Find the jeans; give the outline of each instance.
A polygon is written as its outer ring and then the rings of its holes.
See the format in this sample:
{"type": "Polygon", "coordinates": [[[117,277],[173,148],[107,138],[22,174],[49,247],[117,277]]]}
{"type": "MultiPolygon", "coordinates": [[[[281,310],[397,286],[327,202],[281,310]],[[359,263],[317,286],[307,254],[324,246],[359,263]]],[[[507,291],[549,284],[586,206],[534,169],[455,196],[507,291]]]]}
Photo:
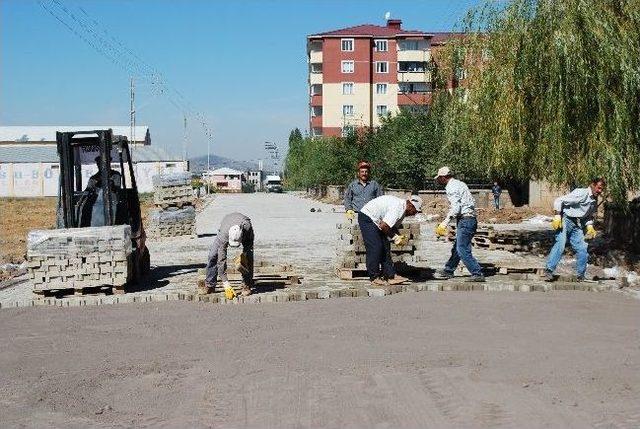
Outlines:
{"type": "Polygon", "coordinates": [[[391,257],[391,246],[389,241],[385,235],[371,219],[366,215],[362,213],[358,213],[358,221],[365,246],[366,252],[366,261],[367,273],[370,279],[373,280],[379,277],[392,278],[395,276],[395,271],[391,257]],[[382,271],[380,268],[382,265],[382,271]]]}
{"type": "Polygon", "coordinates": [[[494,203],[495,209],[499,209],[500,207],[500,195],[494,195],[494,203]]]}
{"type": "Polygon", "coordinates": [[[563,228],[556,232],[555,241],[548,258],[546,266],[547,271],[553,273],[560,261],[564,252],[566,245],[568,239],[576,255],[576,268],[578,277],[584,277],[586,273],[588,256],[587,251],[587,244],[585,241],[581,223],[573,218],[569,218],[563,215],[563,228]]]}
{"type": "Polygon", "coordinates": [[[445,265],[444,271],[450,274],[454,272],[461,260],[472,275],[479,276],[483,275],[481,267],[472,254],[471,247],[471,241],[477,229],[477,219],[474,217],[461,217],[457,223],[456,238],[451,252],[451,256],[445,265]]]}

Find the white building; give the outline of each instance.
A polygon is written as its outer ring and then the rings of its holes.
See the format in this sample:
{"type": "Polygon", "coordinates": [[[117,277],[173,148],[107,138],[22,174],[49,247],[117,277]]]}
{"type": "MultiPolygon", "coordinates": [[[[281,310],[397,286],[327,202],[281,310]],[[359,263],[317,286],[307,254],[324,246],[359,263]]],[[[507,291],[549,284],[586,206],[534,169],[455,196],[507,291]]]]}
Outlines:
{"type": "MultiPolygon", "coordinates": [[[[0,197],[27,197],[58,196],[59,162],[56,143],[56,131],[75,131],[113,128],[114,134],[129,136],[129,126],[92,126],[34,127],[2,126],[0,130],[0,197]]],[[[152,147],[148,127],[136,127],[134,143],[129,145],[139,192],[151,192],[153,189],[151,177],[161,172],[188,171],[188,163],[182,160],[180,156],[171,154],[160,148],[152,147]]],[[[83,182],[97,171],[96,165],[82,165],[83,182]]]]}
{"type": "Polygon", "coordinates": [[[242,184],[244,180],[242,172],[234,169],[224,167],[210,171],[205,172],[203,175],[203,180],[221,192],[242,192],[242,184]]]}

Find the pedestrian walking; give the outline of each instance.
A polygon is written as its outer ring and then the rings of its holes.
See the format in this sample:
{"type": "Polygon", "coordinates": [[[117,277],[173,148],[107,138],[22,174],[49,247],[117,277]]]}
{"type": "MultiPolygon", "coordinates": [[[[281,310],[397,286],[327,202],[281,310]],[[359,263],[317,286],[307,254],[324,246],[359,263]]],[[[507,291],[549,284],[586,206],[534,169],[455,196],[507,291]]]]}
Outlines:
{"type": "Polygon", "coordinates": [[[500,210],[500,198],[502,190],[498,183],[494,181],[492,188],[492,192],[494,199],[494,206],[496,210],[500,210]]]}
{"type": "Polygon", "coordinates": [[[365,246],[367,272],[373,287],[389,284],[399,284],[409,280],[397,274],[392,260],[390,239],[398,246],[407,245],[409,237],[398,233],[398,228],[405,216],[413,216],[421,210],[422,200],[417,194],[406,200],[390,195],[384,195],[373,199],[363,206],[358,215],[358,221],[365,246]]]}
{"type": "Polygon", "coordinates": [[[556,230],[555,241],[548,258],[545,269],[545,281],[551,281],[555,279],[554,272],[561,259],[568,240],[576,255],[576,269],[578,282],[584,280],[586,275],[588,255],[586,239],[594,239],[597,233],[593,225],[593,218],[597,209],[597,199],[602,193],[607,184],[602,177],[592,179],[590,185],[584,188],[577,188],[568,194],[557,198],[554,202],[555,215],[551,223],[552,228],[556,230]]]}
{"type": "Polygon", "coordinates": [[[467,281],[478,282],[485,282],[481,267],[472,254],[471,241],[477,230],[477,223],[475,201],[469,190],[468,186],[463,182],[454,178],[450,168],[445,166],[439,169],[435,178],[440,185],[445,185],[446,195],[450,205],[450,209],[445,218],[436,228],[436,236],[447,236],[449,223],[454,219],[456,223],[456,237],[451,251],[451,255],[444,268],[436,273],[440,279],[448,279],[454,277],[454,273],[461,260],[472,275],[467,281]]]}

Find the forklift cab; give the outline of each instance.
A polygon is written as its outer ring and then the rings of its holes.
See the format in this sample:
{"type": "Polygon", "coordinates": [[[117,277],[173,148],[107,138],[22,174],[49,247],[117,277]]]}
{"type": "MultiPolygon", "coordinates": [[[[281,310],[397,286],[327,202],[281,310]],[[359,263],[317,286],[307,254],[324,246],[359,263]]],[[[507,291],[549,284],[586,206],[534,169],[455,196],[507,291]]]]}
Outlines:
{"type": "Polygon", "coordinates": [[[57,132],[57,149],[60,161],[59,196],[57,218],[58,228],[77,228],[95,226],[130,225],[134,251],[141,267],[138,273],[143,274],[148,270],[149,254],[145,244],[146,238],[142,222],[139,197],[127,138],[123,136],[113,136],[112,129],[104,130],[57,132]],[[83,166],[92,165],[98,164],[98,172],[83,182],[83,166]]]}

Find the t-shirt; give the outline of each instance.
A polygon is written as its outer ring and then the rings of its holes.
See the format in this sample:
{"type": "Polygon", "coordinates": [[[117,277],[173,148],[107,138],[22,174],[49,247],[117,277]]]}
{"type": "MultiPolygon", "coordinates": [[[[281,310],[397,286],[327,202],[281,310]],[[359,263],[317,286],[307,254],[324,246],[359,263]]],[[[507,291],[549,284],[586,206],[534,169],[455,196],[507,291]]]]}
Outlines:
{"type": "Polygon", "coordinates": [[[405,215],[406,205],[406,201],[397,197],[389,195],[385,195],[375,198],[364,205],[360,212],[369,217],[375,224],[379,226],[381,222],[386,223],[389,227],[393,227],[400,222],[401,222],[405,215]]]}

